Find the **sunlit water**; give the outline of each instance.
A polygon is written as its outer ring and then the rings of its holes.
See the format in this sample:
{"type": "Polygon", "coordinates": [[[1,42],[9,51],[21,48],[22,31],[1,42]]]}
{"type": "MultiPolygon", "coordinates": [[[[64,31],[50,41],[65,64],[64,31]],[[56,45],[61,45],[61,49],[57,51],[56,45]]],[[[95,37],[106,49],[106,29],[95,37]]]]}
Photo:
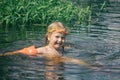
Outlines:
{"type": "MultiPolygon", "coordinates": [[[[48,61],[40,57],[30,57],[23,55],[17,55],[4,57],[0,57],[0,80],[119,80],[120,78],[119,73],[120,75],[120,12],[118,11],[120,7],[119,6],[120,2],[119,1],[116,3],[111,3],[109,7],[107,7],[108,12],[105,12],[101,14],[101,21],[99,21],[97,25],[92,25],[88,27],[92,28],[87,30],[84,27],[79,29],[79,30],[75,28],[72,28],[71,33],[67,36],[66,41],[66,45],[71,47],[71,49],[67,51],[65,51],[65,55],[69,57],[73,57],[78,59],[82,59],[87,61],[97,66],[97,64],[102,64],[101,70],[93,70],[86,67],[84,67],[80,65],[72,63],[55,63],[51,61],[48,61]]],[[[33,44],[37,47],[44,43],[44,40],[42,36],[41,39],[34,40],[36,39],[31,39],[24,41],[18,41],[11,43],[11,45],[6,48],[1,50],[1,52],[10,51],[11,51],[25,47],[30,45],[33,44]]],[[[33,32],[29,32],[32,34],[28,34],[33,36],[33,32]]],[[[35,34],[39,35],[38,33],[35,34]]]]}

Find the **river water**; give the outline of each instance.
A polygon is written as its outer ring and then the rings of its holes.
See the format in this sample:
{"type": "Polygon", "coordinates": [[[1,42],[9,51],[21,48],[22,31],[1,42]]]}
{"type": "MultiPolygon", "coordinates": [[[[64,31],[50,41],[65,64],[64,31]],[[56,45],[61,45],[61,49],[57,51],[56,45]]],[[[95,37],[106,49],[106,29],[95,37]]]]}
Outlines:
{"type": "MultiPolygon", "coordinates": [[[[77,64],[71,63],[63,63],[57,64],[51,61],[47,61],[42,58],[38,57],[30,57],[22,55],[16,55],[4,57],[0,57],[0,80],[120,80],[120,75],[119,77],[120,71],[120,10],[119,12],[120,7],[120,5],[119,7],[120,1],[118,0],[111,0],[107,7],[105,12],[103,12],[100,16],[100,20],[97,24],[88,26],[91,29],[86,30],[84,27],[77,29],[75,25],[75,28],[71,28],[71,33],[67,36],[66,41],[66,45],[73,47],[69,51],[65,51],[65,55],[69,57],[73,57],[78,59],[82,59],[87,61],[96,66],[99,64],[103,65],[100,70],[93,70],[83,66],[77,64]]],[[[32,32],[28,31],[29,35],[27,40],[21,40],[13,42],[8,46],[5,48],[0,49],[2,53],[3,52],[6,52],[11,51],[25,47],[30,45],[33,44],[37,47],[44,43],[44,35],[40,36],[37,32],[32,32]],[[37,36],[39,37],[35,39],[31,39],[31,36],[37,36]]]]}

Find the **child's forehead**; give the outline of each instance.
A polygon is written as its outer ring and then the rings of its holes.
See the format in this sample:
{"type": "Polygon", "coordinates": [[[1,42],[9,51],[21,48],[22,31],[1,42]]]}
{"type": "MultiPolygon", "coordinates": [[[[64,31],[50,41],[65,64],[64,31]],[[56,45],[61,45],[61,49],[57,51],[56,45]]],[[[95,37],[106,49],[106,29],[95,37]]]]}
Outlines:
{"type": "Polygon", "coordinates": [[[53,37],[54,35],[65,36],[65,34],[60,32],[55,31],[55,32],[52,33],[53,37]]]}

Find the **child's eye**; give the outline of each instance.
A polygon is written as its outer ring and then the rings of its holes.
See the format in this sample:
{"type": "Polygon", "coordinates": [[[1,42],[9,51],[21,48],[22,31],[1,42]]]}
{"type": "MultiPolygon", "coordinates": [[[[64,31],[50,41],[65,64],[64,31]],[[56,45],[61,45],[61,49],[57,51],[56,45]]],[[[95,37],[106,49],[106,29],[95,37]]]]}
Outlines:
{"type": "Polygon", "coordinates": [[[56,36],[56,38],[59,38],[59,36],[56,36]]]}
{"type": "Polygon", "coordinates": [[[65,37],[56,36],[56,38],[59,38],[64,39],[65,37]]]}
{"type": "Polygon", "coordinates": [[[65,39],[65,37],[60,37],[63,39],[65,39]]]}

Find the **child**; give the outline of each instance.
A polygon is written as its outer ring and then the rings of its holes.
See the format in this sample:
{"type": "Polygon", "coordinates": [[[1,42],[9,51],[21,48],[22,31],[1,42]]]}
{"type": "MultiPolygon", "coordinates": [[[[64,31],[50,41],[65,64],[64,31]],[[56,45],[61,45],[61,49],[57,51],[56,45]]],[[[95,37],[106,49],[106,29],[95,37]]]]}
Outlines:
{"type": "Polygon", "coordinates": [[[61,50],[64,46],[65,37],[68,33],[68,31],[67,30],[61,22],[54,22],[48,26],[48,29],[46,35],[46,45],[42,47],[37,48],[36,49],[34,45],[29,47],[27,47],[23,49],[12,52],[4,53],[5,54],[0,54],[0,56],[4,56],[9,55],[17,54],[21,53],[27,55],[31,55],[29,56],[34,55],[38,55],[45,56],[51,58],[57,56],[62,56],[63,53],[61,51],[63,50],[61,50]]]}
{"type": "Polygon", "coordinates": [[[64,49],[64,46],[65,38],[68,33],[68,31],[66,27],[60,22],[54,22],[48,26],[48,29],[46,35],[46,45],[42,47],[36,48],[33,46],[27,47],[29,48],[23,48],[25,49],[15,51],[11,53],[2,54],[3,56],[8,55],[16,54],[17,53],[21,53],[27,55],[31,55],[42,56],[46,58],[47,59],[52,60],[56,62],[70,62],[78,64],[89,67],[90,65],[82,60],[78,59],[70,58],[63,56],[62,49],[64,49]]]}
{"type": "Polygon", "coordinates": [[[68,33],[68,31],[65,27],[61,22],[55,22],[51,24],[48,26],[48,29],[46,35],[46,43],[47,45],[43,47],[37,48],[38,56],[40,54],[41,56],[41,54],[46,57],[51,58],[58,56],[62,56],[63,55],[62,51],[64,50],[62,50],[64,47],[65,37],[68,33]]]}

